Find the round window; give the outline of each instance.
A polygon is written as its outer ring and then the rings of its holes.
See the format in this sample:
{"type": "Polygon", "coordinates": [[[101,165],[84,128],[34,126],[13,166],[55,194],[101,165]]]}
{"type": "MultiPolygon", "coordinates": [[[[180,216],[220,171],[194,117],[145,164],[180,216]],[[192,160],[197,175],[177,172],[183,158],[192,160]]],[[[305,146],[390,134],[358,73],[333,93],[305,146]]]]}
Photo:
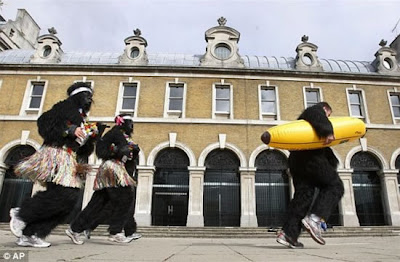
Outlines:
{"type": "Polygon", "coordinates": [[[50,54],[52,50],[52,48],[48,45],[46,45],[43,50],[43,57],[48,57],[50,54]]]}
{"type": "Polygon", "coordinates": [[[393,67],[393,63],[391,59],[389,58],[385,58],[383,61],[383,65],[386,69],[391,70],[393,67]]]}
{"type": "Polygon", "coordinates": [[[312,54],[307,53],[303,55],[302,60],[304,64],[308,66],[312,65],[313,61],[313,59],[311,55],[312,54]]]}
{"type": "Polygon", "coordinates": [[[215,53],[216,57],[223,60],[228,58],[231,54],[231,50],[229,46],[225,44],[218,44],[215,49],[215,53]]]}
{"type": "Polygon", "coordinates": [[[138,48],[137,47],[133,47],[131,50],[130,56],[131,58],[135,58],[138,57],[140,52],[138,48]]]}

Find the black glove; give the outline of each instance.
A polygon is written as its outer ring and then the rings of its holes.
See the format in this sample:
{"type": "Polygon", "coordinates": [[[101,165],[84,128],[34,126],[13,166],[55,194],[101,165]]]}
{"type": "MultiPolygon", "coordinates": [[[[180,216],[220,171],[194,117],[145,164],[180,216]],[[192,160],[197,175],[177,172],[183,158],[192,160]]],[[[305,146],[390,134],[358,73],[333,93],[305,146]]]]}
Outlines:
{"type": "Polygon", "coordinates": [[[128,145],[126,145],[124,146],[118,150],[118,157],[124,162],[128,161],[127,160],[132,158],[132,152],[128,145]]]}
{"type": "Polygon", "coordinates": [[[100,122],[97,122],[96,125],[98,129],[97,139],[100,139],[102,136],[106,128],[107,128],[111,127],[107,125],[100,122]]]}

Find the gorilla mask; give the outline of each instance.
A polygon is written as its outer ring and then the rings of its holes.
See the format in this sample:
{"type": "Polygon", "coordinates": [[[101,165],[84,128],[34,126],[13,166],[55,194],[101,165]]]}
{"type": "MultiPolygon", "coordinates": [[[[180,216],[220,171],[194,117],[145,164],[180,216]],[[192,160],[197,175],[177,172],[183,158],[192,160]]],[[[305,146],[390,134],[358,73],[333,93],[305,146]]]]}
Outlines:
{"type": "Polygon", "coordinates": [[[84,82],[77,82],[72,85],[68,88],[67,93],[69,95],[70,99],[74,100],[82,110],[86,113],[88,113],[90,109],[91,105],[93,101],[93,92],[91,88],[90,83],[84,82]]]}

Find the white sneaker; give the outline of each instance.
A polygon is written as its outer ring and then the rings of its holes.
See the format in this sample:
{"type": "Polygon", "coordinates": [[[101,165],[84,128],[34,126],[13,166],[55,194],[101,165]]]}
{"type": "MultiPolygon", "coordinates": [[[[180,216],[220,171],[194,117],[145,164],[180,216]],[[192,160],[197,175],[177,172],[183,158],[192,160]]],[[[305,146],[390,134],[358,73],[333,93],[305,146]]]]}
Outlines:
{"type": "Polygon", "coordinates": [[[72,240],[74,244],[80,245],[84,244],[84,242],[81,238],[81,234],[76,232],[73,232],[71,228],[69,228],[65,230],[66,235],[72,240]]]}
{"type": "Polygon", "coordinates": [[[91,238],[91,230],[85,230],[84,229],[83,234],[85,238],[86,240],[87,238],[87,240],[91,238]]]}
{"type": "Polygon", "coordinates": [[[29,236],[22,235],[16,242],[16,243],[18,246],[29,247],[36,247],[41,248],[48,247],[52,244],[48,242],[47,242],[36,236],[35,235],[29,236]]]}
{"type": "Polygon", "coordinates": [[[132,240],[136,240],[142,237],[142,235],[138,233],[133,233],[132,235],[128,236],[126,236],[126,243],[130,243],[132,240]]]}
{"type": "Polygon", "coordinates": [[[22,232],[25,227],[26,227],[26,223],[19,218],[18,213],[20,209],[21,208],[11,208],[9,212],[11,218],[10,221],[10,229],[13,234],[17,237],[21,237],[23,234],[22,232]]]}
{"type": "Polygon", "coordinates": [[[127,239],[123,233],[118,233],[114,235],[109,234],[108,241],[120,243],[126,243],[127,239]]]}

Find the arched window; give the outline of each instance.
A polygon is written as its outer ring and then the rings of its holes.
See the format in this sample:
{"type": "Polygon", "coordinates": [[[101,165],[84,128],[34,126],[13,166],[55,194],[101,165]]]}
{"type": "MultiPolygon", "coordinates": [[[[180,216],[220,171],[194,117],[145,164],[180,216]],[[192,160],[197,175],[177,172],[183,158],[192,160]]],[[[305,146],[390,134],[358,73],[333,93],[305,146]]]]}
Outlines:
{"type": "Polygon", "coordinates": [[[381,181],[380,183],[379,171],[381,170],[381,166],[377,159],[374,156],[367,152],[358,152],[352,157],[350,165],[353,170],[352,178],[356,208],[357,215],[361,226],[371,226],[384,225],[385,223],[383,204],[381,194],[382,196],[381,181]]]}
{"type": "Polygon", "coordinates": [[[168,148],[159,152],[156,157],[155,162],[156,171],[154,175],[152,207],[152,225],[169,226],[186,226],[188,210],[189,178],[189,174],[188,167],[190,163],[186,153],[180,149],[176,148],[168,148]]]}
{"type": "Polygon", "coordinates": [[[240,162],[235,153],[227,149],[216,149],[208,154],[205,161],[206,170],[204,178],[204,194],[203,198],[204,216],[204,226],[240,226],[241,205],[240,200],[240,181],[239,170],[240,162]]]}
{"type": "Polygon", "coordinates": [[[286,156],[275,150],[265,150],[258,155],[255,162],[257,169],[255,179],[256,203],[256,209],[258,224],[259,227],[275,227],[282,226],[284,221],[288,205],[290,200],[289,185],[289,179],[286,171],[288,167],[288,164],[286,156]]]}

